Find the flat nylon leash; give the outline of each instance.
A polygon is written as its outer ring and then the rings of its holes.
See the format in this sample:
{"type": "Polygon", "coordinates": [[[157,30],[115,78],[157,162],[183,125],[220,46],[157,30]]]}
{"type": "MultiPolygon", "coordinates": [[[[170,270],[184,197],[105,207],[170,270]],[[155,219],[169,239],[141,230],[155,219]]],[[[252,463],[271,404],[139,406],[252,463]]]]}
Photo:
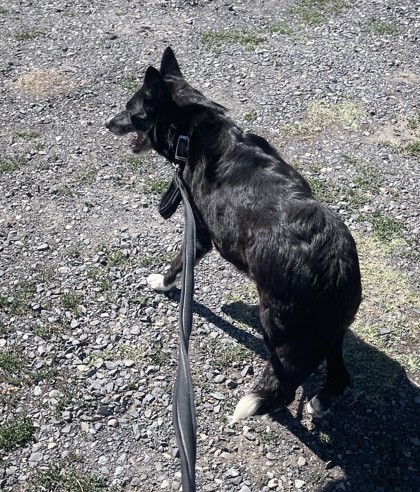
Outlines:
{"type": "Polygon", "coordinates": [[[194,215],[189,201],[189,197],[182,178],[179,165],[175,174],[174,180],[181,194],[184,207],[185,228],[183,246],[183,264],[181,294],[179,312],[179,357],[177,379],[174,387],[173,402],[173,421],[178,445],[180,452],[183,492],[196,492],[195,475],[196,451],[196,421],[194,401],[194,392],[188,356],[189,340],[192,328],[192,306],[194,286],[194,271],[196,240],[196,231],[194,215]]]}

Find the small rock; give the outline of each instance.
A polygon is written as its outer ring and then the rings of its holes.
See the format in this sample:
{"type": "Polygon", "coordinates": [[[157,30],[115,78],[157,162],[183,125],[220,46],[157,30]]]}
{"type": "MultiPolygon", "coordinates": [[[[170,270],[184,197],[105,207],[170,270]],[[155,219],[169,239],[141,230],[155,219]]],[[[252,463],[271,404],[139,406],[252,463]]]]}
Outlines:
{"type": "Polygon", "coordinates": [[[42,395],[42,390],[39,386],[35,386],[33,392],[34,396],[38,396],[42,395]]]}
{"type": "Polygon", "coordinates": [[[62,393],[60,391],[56,390],[51,390],[49,393],[49,398],[58,398],[62,396],[62,393]]]}
{"type": "Polygon", "coordinates": [[[410,437],[409,439],[412,444],[416,446],[420,446],[420,440],[416,437],[410,437]]]}
{"type": "Polygon", "coordinates": [[[295,488],[299,489],[303,487],[305,484],[306,483],[302,480],[299,479],[295,480],[295,488]]]}
{"type": "Polygon", "coordinates": [[[136,335],[140,334],[140,326],[136,325],[133,325],[131,329],[130,330],[130,334],[136,335]]]}
{"type": "Polygon", "coordinates": [[[43,243],[39,245],[38,244],[37,249],[39,251],[45,251],[49,249],[49,245],[47,243],[43,243]]]}
{"type": "Polygon", "coordinates": [[[112,415],[113,413],[113,411],[108,407],[106,406],[102,406],[98,408],[97,412],[99,415],[108,416],[112,415]]]}
{"type": "Polygon", "coordinates": [[[273,478],[268,482],[267,486],[271,489],[273,489],[277,488],[278,484],[279,484],[279,480],[277,478],[273,478]]]}
{"type": "Polygon", "coordinates": [[[247,375],[253,375],[254,373],[254,369],[252,365],[248,364],[247,363],[241,372],[242,377],[245,377],[247,375]]]}
{"type": "Polygon", "coordinates": [[[89,424],[86,422],[81,422],[81,430],[86,433],[89,433],[89,424]]]}
{"type": "Polygon", "coordinates": [[[298,459],[298,466],[301,467],[305,465],[306,465],[307,462],[306,459],[302,456],[301,455],[298,459]]]}
{"type": "Polygon", "coordinates": [[[118,427],[119,423],[117,419],[113,418],[114,419],[110,419],[107,424],[110,427],[118,427]]]}
{"type": "Polygon", "coordinates": [[[233,468],[227,469],[226,476],[232,477],[236,477],[240,475],[240,473],[237,469],[233,468]]]}
{"type": "Polygon", "coordinates": [[[39,463],[43,458],[43,454],[40,452],[36,452],[31,454],[28,461],[31,462],[39,463]]]}

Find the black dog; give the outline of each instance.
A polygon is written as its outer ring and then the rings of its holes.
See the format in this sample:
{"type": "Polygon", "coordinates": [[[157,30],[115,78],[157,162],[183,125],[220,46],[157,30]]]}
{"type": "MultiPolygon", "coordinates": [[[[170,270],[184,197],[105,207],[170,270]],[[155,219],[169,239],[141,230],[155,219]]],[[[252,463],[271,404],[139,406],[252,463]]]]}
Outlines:
{"type": "MultiPolygon", "coordinates": [[[[269,360],[260,380],[251,392],[240,400],[233,415],[235,421],[250,415],[268,413],[292,403],[297,387],[327,358],[327,380],[325,386],[308,404],[308,412],[319,417],[329,410],[331,397],[342,393],[350,382],[342,354],[342,343],[345,332],[353,320],[361,300],[361,282],[356,246],[347,228],[337,215],[315,199],[308,184],[301,175],[285,162],[268,142],[259,136],[244,132],[226,116],[226,109],[212,101],[185,82],[172,49],[167,48],[163,54],[160,71],[152,67],[147,68],[142,88],[127,102],[126,110],[106,122],[107,128],[118,136],[137,131],[137,136],[132,144],[134,152],[138,153],[153,149],[172,162],[183,163],[183,178],[189,190],[197,224],[197,259],[202,258],[214,245],[223,257],[254,280],[260,296],[260,317],[264,338],[269,354],[269,360]],[[179,147],[188,141],[190,146],[180,153],[179,147]]],[[[178,254],[165,276],[151,274],[148,284],[156,290],[164,291],[172,288],[182,268],[182,255],[178,254]]]]}

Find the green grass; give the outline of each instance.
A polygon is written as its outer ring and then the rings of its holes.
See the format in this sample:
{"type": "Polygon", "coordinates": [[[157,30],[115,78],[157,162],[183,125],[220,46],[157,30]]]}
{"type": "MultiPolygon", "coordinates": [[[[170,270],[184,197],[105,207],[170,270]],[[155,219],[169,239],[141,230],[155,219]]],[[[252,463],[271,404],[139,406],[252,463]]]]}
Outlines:
{"type": "Polygon", "coordinates": [[[87,472],[77,471],[63,464],[58,464],[48,470],[37,472],[30,481],[30,490],[33,492],[93,492],[109,490],[106,479],[98,477],[87,472]]]}
{"type": "Polygon", "coordinates": [[[136,91],[141,88],[140,87],[141,85],[136,76],[130,75],[128,75],[123,78],[122,79],[117,81],[118,86],[119,85],[128,91],[132,92],[136,91]]]}
{"type": "Polygon", "coordinates": [[[22,281],[7,295],[0,296],[0,310],[2,310],[13,316],[21,316],[27,314],[31,309],[30,304],[30,300],[36,290],[35,283],[28,281],[22,281]]]}
{"type": "Polygon", "coordinates": [[[68,186],[66,185],[60,188],[59,188],[55,191],[56,195],[63,197],[69,197],[73,196],[73,192],[71,188],[68,186]]]}
{"type": "Polygon", "coordinates": [[[334,450],[339,452],[345,450],[348,444],[346,437],[339,433],[335,431],[327,431],[329,432],[320,431],[318,435],[319,440],[322,444],[333,448],[334,450]]]}
{"type": "Polygon", "coordinates": [[[251,110],[244,113],[243,117],[245,121],[250,122],[254,121],[257,117],[257,113],[255,110],[251,110]]]}
{"type": "MultiPolygon", "coordinates": [[[[0,320],[0,336],[5,335],[11,331],[12,331],[12,327],[8,326],[7,326],[2,322],[0,320]]],[[[2,298],[0,296],[0,305],[1,303],[2,298]]],[[[1,310],[1,305],[0,308],[1,310]]]]}
{"type": "Polygon", "coordinates": [[[61,304],[66,311],[68,311],[77,312],[80,305],[82,301],[82,297],[78,294],[73,292],[71,293],[67,293],[62,295],[60,300],[61,304]]]}
{"type": "Polygon", "coordinates": [[[45,147],[45,143],[39,141],[35,141],[33,145],[34,149],[38,151],[43,150],[45,147]]]}
{"type": "Polygon", "coordinates": [[[325,203],[333,203],[337,201],[337,196],[332,185],[328,184],[324,181],[316,177],[306,177],[307,180],[311,188],[313,195],[319,200],[325,203]]]}
{"type": "Polygon", "coordinates": [[[411,116],[407,118],[407,128],[412,131],[416,131],[420,126],[420,112],[415,115],[416,116],[411,116]]]}
{"type": "Polygon", "coordinates": [[[104,272],[102,269],[96,268],[90,268],[86,273],[87,278],[91,279],[102,291],[107,291],[111,288],[111,284],[109,280],[109,279],[104,276],[104,272]]]}
{"type": "Polygon", "coordinates": [[[150,170],[154,167],[150,160],[147,156],[143,156],[129,155],[124,160],[124,164],[125,164],[134,171],[139,172],[150,172],[150,170]]]}
{"type": "Polygon", "coordinates": [[[418,325],[414,314],[420,307],[418,294],[411,287],[408,275],[392,267],[389,263],[389,248],[399,240],[385,242],[379,238],[355,235],[359,253],[363,290],[363,300],[355,322],[352,326],[352,332],[357,336],[349,336],[345,344],[348,358],[351,363],[350,372],[356,379],[356,389],[360,388],[367,394],[367,398],[378,401],[382,398],[383,393],[396,388],[402,371],[401,365],[416,378],[418,373],[418,356],[413,356],[413,349],[418,337],[418,325]],[[386,337],[381,333],[386,329],[386,337]]]}
{"type": "Polygon", "coordinates": [[[291,27],[280,24],[274,24],[270,26],[269,25],[268,32],[272,34],[277,33],[283,35],[289,36],[293,34],[293,30],[291,27]]]}
{"type": "Polygon", "coordinates": [[[20,156],[16,156],[16,157],[5,159],[0,159],[0,173],[11,173],[20,169],[26,165],[27,165],[27,161],[26,158],[20,156]]]}
{"type": "Polygon", "coordinates": [[[18,130],[14,133],[19,137],[25,139],[23,140],[28,140],[28,141],[39,137],[40,136],[39,132],[31,130],[18,130]]]}
{"type": "Polygon", "coordinates": [[[27,417],[23,417],[6,422],[0,429],[0,449],[4,451],[9,451],[17,446],[22,445],[28,442],[33,438],[34,430],[33,423],[31,419],[27,417]]]}
{"type": "Polygon", "coordinates": [[[108,264],[113,267],[120,266],[125,263],[128,259],[127,255],[122,251],[118,250],[110,250],[112,251],[108,252],[106,256],[108,264]]]}
{"type": "Polygon", "coordinates": [[[50,383],[56,379],[59,374],[59,370],[55,367],[46,367],[39,370],[31,372],[30,376],[30,380],[32,384],[37,384],[41,382],[43,382],[50,383]]]}
{"type": "Polygon", "coordinates": [[[76,246],[70,246],[66,251],[66,255],[72,258],[79,258],[81,254],[79,248],[76,246]]]}
{"type": "Polygon", "coordinates": [[[57,403],[54,409],[54,415],[59,418],[64,410],[69,406],[75,404],[77,400],[76,394],[74,389],[65,387],[61,390],[63,395],[57,398],[57,403]]]}
{"type": "Polygon", "coordinates": [[[20,347],[13,346],[2,350],[0,353],[0,374],[8,381],[13,384],[19,385],[21,381],[21,376],[27,371],[27,367],[29,362],[28,359],[20,347]]]}
{"type": "MultiPolygon", "coordinates": [[[[402,370],[400,365],[381,351],[363,342],[355,337],[353,337],[345,342],[345,359],[355,387],[358,391],[362,392],[365,399],[372,402],[381,402],[386,395],[395,391],[398,379],[402,376],[402,370]]],[[[359,327],[359,331],[363,337],[363,330],[359,327]]]]}
{"type": "Polygon", "coordinates": [[[28,41],[32,40],[45,36],[45,32],[41,30],[33,28],[34,29],[30,29],[24,30],[20,32],[15,35],[15,39],[18,41],[28,41]]]}
{"type": "Polygon", "coordinates": [[[145,193],[148,194],[161,194],[163,193],[169,188],[170,182],[166,180],[150,179],[149,179],[146,184],[145,193]]]}
{"type": "Polygon", "coordinates": [[[98,171],[95,167],[89,167],[83,171],[76,176],[76,183],[84,185],[93,184],[96,180],[97,175],[98,171]]]}
{"type": "Polygon", "coordinates": [[[219,340],[208,338],[204,349],[213,361],[213,367],[222,370],[226,370],[226,368],[232,366],[233,364],[240,365],[246,360],[251,361],[253,358],[253,354],[252,350],[247,348],[241,344],[237,343],[233,343],[228,345],[222,345],[219,340]]]}
{"type": "Polygon", "coordinates": [[[365,25],[365,30],[373,33],[379,35],[395,35],[399,32],[397,27],[396,27],[392,24],[384,22],[378,22],[372,22],[369,24],[365,25]]]}
{"type": "Polygon", "coordinates": [[[404,150],[408,155],[419,158],[420,156],[420,140],[418,140],[411,142],[405,146],[404,150]]]}
{"type": "Polygon", "coordinates": [[[317,26],[327,22],[328,18],[341,12],[351,5],[351,1],[337,0],[297,0],[294,6],[289,8],[289,13],[298,17],[306,26],[317,26]]]}
{"type": "Polygon", "coordinates": [[[247,51],[251,51],[255,50],[257,46],[266,41],[266,37],[262,35],[246,31],[210,31],[202,33],[201,40],[203,43],[214,51],[220,51],[221,46],[228,44],[238,44],[244,47],[247,51]]]}
{"type": "Polygon", "coordinates": [[[402,228],[400,224],[397,220],[392,217],[385,215],[378,211],[377,211],[372,214],[373,231],[374,235],[380,240],[384,242],[390,242],[401,237],[402,228]]]}
{"type": "Polygon", "coordinates": [[[163,266],[168,265],[175,259],[176,253],[163,253],[158,256],[143,256],[136,259],[135,264],[136,267],[145,268],[149,268],[163,266]]]}
{"type": "Polygon", "coordinates": [[[359,190],[363,192],[376,193],[379,191],[380,180],[380,176],[378,170],[374,166],[367,163],[358,159],[345,155],[341,155],[345,163],[355,168],[357,172],[357,176],[355,177],[354,182],[359,190]]]}

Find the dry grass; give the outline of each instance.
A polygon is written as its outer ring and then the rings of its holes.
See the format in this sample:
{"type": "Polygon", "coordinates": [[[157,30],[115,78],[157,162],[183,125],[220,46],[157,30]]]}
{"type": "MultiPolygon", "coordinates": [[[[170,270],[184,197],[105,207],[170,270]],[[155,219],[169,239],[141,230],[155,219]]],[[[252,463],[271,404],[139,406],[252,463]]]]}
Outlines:
{"type": "Polygon", "coordinates": [[[353,331],[366,342],[378,348],[393,359],[401,363],[414,377],[418,377],[419,357],[413,355],[420,352],[414,348],[418,343],[419,320],[416,314],[420,308],[420,298],[410,285],[408,276],[390,266],[388,252],[394,249],[397,245],[385,244],[378,240],[373,238],[358,236],[357,240],[361,266],[363,290],[363,301],[356,321],[353,326],[353,331]]]}
{"type": "Polygon", "coordinates": [[[39,100],[43,100],[56,95],[69,93],[72,89],[78,85],[77,81],[68,75],[61,72],[56,69],[51,68],[49,69],[35,68],[24,74],[15,81],[9,83],[9,88],[16,92],[22,93],[32,98],[39,100]]]}
{"type": "Polygon", "coordinates": [[[283,126],[282,130],[285,134],[303,137],[312,137],[313,135],[323,131],[332,126],[340,126],[349,127],[353,130],[358,130],[358,122],[364,113],[364,108],[363,104],[353,101],[345,101],[335,104],[329,104],[323,101],[315,101],[308,106],[306,116],[302,122],[283,126]]]}

